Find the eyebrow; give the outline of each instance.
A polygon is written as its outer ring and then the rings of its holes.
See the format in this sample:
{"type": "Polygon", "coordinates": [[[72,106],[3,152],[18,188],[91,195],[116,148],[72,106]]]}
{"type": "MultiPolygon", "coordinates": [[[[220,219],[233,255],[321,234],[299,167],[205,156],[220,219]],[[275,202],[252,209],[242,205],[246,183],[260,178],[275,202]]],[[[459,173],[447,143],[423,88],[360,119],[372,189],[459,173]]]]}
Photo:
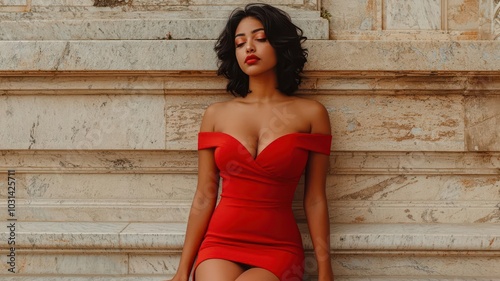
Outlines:
{"type": "MultiPolygon", "coordinates": [[[[253,34],[259,31],[263,31],[265,29],[263,28],[259,28],[254,30],[251,32],[253,34]]],[[[235,37],[235,38],[240,36],[244,36],[246,34],[242,33],[238,33],[240,34],[236,34],[235,37]]]]}

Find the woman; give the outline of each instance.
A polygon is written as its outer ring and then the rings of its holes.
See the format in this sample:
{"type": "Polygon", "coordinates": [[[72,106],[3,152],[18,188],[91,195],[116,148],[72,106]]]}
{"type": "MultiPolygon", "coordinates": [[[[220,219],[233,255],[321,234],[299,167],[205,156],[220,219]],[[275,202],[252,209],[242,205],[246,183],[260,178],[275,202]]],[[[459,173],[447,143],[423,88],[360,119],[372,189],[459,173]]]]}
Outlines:
{"type": "Polygon", "coordinates": [[[330,150],[331,134],[328,114],[324,106],[315,101],[292,96],[301,81],[301,74],[308,52],[300,45],[306,38],[302,36],[302,30],[295,26],[285,12],[266,4],[249,4],[243,9],[238,9],[233,12],[215,47],[219,60],[218,74],[228,77],[227,90],[237,97],[231,100],[210,105],[204,113],[198,138],[198,183],[189,217],[183,250],[177,273],[172,280],[176,281],[187,280],[194,267],[193,279],[197,281],[251,281],[302,280],[304,269],[304,255],[300,234],[291,209],[295,189],[304,170],[305,174],[304,207],[317,261],[320,281],[332,281],[333,277],[330,261],[329,236],[329,221],[325,191],[325,184],[330,150]],[[223,178],[221,199],[216,209],[219,178],[223,178]]]}

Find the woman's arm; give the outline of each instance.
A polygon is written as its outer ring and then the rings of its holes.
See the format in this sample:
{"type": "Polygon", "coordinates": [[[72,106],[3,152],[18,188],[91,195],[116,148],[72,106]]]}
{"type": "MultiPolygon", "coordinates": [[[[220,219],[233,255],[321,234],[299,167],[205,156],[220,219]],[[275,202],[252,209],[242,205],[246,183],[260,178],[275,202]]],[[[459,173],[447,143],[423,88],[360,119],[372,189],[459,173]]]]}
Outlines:
{"type": "MultiPolygon", "coordinates": [[[[305,175],[304,207],[311,237],[318,266],[318,281],[329,281],[333,280],[333,272],[331,267],[330,254],[330,227],[326,194],[326,176],[329,164],[329,156],[320,153],[310,152],[306,168],[305,175]]],[[[311,123],[311,133],[331,134],[330,124],[328,114],[323,105],[317,103],[315,107],[311,109],[312,116],[311,123]]]]}
{"type": "MultiPolygon", "coordinates": [[[[179,281],[187,281],[193,266],[195,258],[204,236],[217,201],[219,180],[219,172],[216,166],[214,156],[214,149],[204,149],[198,151],[198,180],[197,187],[191,207],[187,225],[186,234],[181,257],[177,272],[172,280],[179,281]]],[[[214,118],[213,105],[205,111],[201,126],[200,131],[213,131],[214,118]]]]}

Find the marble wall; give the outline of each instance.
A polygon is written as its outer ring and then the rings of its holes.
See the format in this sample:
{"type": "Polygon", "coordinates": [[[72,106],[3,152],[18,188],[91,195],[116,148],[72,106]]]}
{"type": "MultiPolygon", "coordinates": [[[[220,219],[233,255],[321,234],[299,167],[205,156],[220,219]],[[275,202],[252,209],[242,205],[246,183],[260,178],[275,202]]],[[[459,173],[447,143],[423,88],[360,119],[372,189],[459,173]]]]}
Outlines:
{"type": "Polygon", "coordinates": [[[494,4],[493,15],[493,28],[492,26],[493,39],[498,40],[500,40],[500,1],[496,0],[495,0],[493,4],[494,4]]]}
{"type": "Polygon", "coordinates": [[[334,39],[363,39],[396,40],[418,39],[423,40],[436,39],[469,40],[498,38],[500,20],[498,0],[406,0],[402,1],[392,0],[358,0],[352,1],[341,0],[337,1],[323,1],[323,7],[331,13],[330,36],[334,39]]]}
{"type": "MultiPolygon", "coordinates": [[[[20,273],[30,279],[45,274],[97,277],[173,274],[178,261],[197,178],[197,135],[203,112],[210,104],[232,98],[225,90],[225,79],[215,76],[214,40],[229,11],[250,1],[238,1],[178,0],[167,1],[151,0],[0,0],[0,173],[16,169],[20,273]]],[[[498,224],[500,220],[500,39],[500,16],[500,0],[274,0],[266,2],[282,6],[306,32],[309,56],[299,97],[321,101],[329,112],[333,136],[326,188],[332,233],[333,265],[340,280],[410,280],[465,280],[442,276],[464,275],[471,280],[491,280],[498,275],[498,224]]],[[[307,277],[313,281],[316,271],[302,205],[303,179],[297,189],[292,208],[303,233],[310,270],[307,277]]],[[[6,180],[0,180],[0,211],[7,208],[6,180]]],[[[5,255],[7,232],[0,232],[0,254],[5,255]]],[[[0,220],[8,220],[8,212],[0,212],[0,220]]],[[[0,280],[8,265],[2,263],[0,280]]]]}

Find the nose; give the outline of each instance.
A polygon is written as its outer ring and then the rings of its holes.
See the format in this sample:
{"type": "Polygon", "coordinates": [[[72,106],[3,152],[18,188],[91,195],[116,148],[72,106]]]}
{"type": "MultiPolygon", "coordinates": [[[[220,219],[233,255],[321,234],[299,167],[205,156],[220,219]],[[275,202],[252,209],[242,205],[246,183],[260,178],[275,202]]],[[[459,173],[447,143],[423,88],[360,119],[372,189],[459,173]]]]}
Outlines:
{"type": "Polygon", "coordinates": [[[246,52],[249,53],[255,52],[255,48],[252,42],[249,39],[249,43],[248,41],[246,47],[246,52]]]}

